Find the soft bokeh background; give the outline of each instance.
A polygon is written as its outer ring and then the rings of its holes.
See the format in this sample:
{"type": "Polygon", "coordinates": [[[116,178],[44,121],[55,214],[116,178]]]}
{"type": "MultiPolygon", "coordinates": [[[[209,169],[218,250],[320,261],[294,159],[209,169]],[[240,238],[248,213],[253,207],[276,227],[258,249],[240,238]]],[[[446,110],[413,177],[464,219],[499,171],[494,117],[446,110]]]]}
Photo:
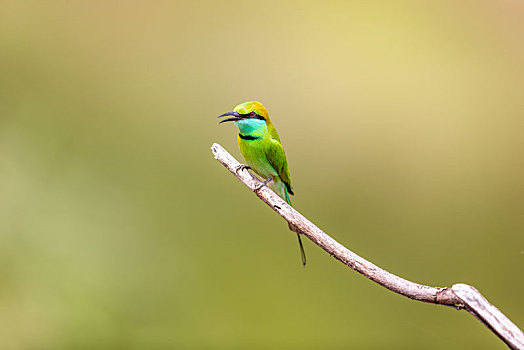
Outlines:
{"type": "Polygon", "coordinates": [[[239,158],[234,125],[216,125],[216,116],[247,100],[258,99],[267,106],[286,148],[296,194],[293,203],[307,217],[351,249],[394,273],[421,283],[444,286],[459,282],[471,283],[518,325],[524,326],[524,260],[524,7],[520,1],[447,1],[433,2],[301,1],[227,2],[201,1],[1,1],[0,10],[0,348],[4,349],[378,349],[505,348],[504,344],[466,312],[414,302],[383,289],[339,263],[307,241],[308,267],[302,269],[296,242],[285,223],[214,160],[208,147],[217,141],[239,158]]]}

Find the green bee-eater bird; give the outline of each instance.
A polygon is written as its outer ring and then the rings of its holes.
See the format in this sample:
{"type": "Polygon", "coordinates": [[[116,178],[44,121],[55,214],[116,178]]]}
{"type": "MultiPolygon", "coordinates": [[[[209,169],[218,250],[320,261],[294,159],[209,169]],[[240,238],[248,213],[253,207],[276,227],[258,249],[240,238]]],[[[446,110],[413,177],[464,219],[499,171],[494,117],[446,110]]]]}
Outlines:
{"type": "MultiPolygon", "coordinates": [[[[289,196],[294,194],[292,188],[287,160],[278,134],[269,117],[267,110],[260,102],[254,101],[250,101],[237,105],[233,111],[221,115],[217,118],[229,116],[229,118],[220,121],[219,124],[224,122],[233,121],[239,130],[238,139],[239,148],[247,164],[244,168],[249,168],[265,180],[264,185],[269,184],[269,187],[291,206],[291,202],[289,196]]],[[[306,266],[306,259],[299,232],[293,225],[289,224],[289,228],[293,231],[297,233],[303,266],[306,266]]]]}

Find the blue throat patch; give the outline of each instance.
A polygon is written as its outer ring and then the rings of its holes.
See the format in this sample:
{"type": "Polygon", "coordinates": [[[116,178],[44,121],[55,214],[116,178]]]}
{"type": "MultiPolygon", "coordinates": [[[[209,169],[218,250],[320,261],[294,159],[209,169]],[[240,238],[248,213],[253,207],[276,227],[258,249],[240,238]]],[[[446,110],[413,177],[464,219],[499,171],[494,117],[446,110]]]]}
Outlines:
{"type": "Polygon", "coordinates": [[[241,135],[247,136],[260,137],[267,133],[267,126],[264,120],[256,119],[243,119],[245,120],[235,121],[234,123],[239,129],[241,135]]]}

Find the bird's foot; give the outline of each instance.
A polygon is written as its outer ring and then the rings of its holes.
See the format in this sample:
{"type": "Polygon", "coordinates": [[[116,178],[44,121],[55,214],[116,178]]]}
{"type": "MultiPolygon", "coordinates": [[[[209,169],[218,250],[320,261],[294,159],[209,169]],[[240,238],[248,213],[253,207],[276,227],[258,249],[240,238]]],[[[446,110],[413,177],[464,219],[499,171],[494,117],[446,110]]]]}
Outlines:
{"type": "Polygon", "coordinates": [[[244,164],[240,164],[240,165],[236,167],[235,172],[238,174],[239,171],[251,169],[252,168],[248,165],[244,164]]]}
{"type": "Polygon", "coordinates": [[[256,192],[257,192],[262,188],[266,186],[272,179],[270,176],[269,178],[264,181],[256,186],[254,190],[256,192]]]}

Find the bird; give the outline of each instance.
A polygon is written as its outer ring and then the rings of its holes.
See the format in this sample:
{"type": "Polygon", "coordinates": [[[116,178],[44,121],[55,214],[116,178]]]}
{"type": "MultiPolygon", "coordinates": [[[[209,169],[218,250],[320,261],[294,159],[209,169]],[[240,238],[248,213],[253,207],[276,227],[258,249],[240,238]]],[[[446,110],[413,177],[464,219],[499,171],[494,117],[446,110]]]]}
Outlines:
{"type": "MultiPolygon", "coordinates": [[[[264,180],[262,186],[268,185],[277,195],[291,205],[290,195],[294,195],[290,175],[287,159],[278,134],[269,117],[267,109],[258,101],[249,101],[240,104],[235,107],[232,112],[228,112],[218,116],[218,118],[229,117],[220,121],[219,124],[232,121],[239,128],[238,139],[238,145],[241,153],[247,164],[239,166],[244,169],[251,169],[264,180]]],[[[302,266],[306,267],[306,257],[298,228],[294,225],[289,223],[290,230],[297,233],[302,262],[302,266]]]]}

